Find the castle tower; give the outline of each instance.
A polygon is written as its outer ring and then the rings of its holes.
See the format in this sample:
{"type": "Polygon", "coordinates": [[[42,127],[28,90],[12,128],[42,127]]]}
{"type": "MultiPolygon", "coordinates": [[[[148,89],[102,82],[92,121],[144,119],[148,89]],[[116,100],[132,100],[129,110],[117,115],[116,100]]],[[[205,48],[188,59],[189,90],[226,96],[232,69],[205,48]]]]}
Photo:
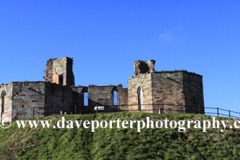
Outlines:
{"type": "Polygon", "coordinates": [[[44,71],[45,75],[43,78],[44,78],[46,82],[56,83],[57,84],[70,86],[74,86],[75,84],[74,79],[74,75],[72,69],[73,60],[72,58],[64,57],[63,58],[55,59],[50,59],[47,61],[46,70],[44,71]]]}
{"type": "Polygon", "coordinates": [[[144,110],[147,112],[158,112],[158,110],[154,110],[154,107],[164,104],[164,109],[167,109],[169,111],[163,113],[204,113],[204,106],[203,91],[202,76],[185,70],[163,71],[155,71],[154,66],[155,64],[155,60],[144,61],[136,60],[134,66],[134,77],[128,78],[128,98],[129,110],[144,110]]]}

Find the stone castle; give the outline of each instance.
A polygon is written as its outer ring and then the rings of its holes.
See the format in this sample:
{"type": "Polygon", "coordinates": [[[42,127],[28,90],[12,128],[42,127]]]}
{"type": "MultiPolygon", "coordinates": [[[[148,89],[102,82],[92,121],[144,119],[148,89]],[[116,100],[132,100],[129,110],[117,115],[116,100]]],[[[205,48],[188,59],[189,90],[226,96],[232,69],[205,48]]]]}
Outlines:
{"type": "Polygon", "coordinates": [[[128,110],[135,111],[143,111],[153,113],[160,113],[156,108],[164,105],[164,111],[161,113],[204,113],[204,106],[203,91],[202,76],[185,70],[163,71],[155,71],[155,60],[144,61],[136,60],[134,66],[134,77],[130,77],[128,80],[128,88],[123,88],[121,84],[117,85],[95,86],[97,85],[81,86],[82,85],[75,86],[73,70],[72,72],[73,58],[64,57],[57,59],[48,59],[44,77],[45,81],[36,81],[12,82],[8,84],[2,84],[0,87],[0,108],[1,117],[11,117],[12,120],[21,119],[21,115],[24,115],[24,118],[37,117],[41,117],[57,113],[63,109],[68,113],[73,112],[80,113],[90,113],[96,109],[96,106],[104,106],[104,111],[128,110]],[[117,104],[114,104],[114,92],[117,93],[117,104]],[[85,96],[87,92],[87,97],[85,96]]]}

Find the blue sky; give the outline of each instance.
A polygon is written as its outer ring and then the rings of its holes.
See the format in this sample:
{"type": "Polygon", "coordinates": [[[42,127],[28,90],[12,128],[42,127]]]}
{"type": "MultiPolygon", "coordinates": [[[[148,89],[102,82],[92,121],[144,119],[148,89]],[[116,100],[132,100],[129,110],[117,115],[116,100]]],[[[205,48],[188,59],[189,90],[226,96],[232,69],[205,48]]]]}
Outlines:
{"type": "Polygon", "coordinates": [[[14,1],[0,1],[0,60],[1,64],[0,75],[0,83],[8,83],[12,81],[42,81],[47,59],[52,58],[59,58],[66,56],[74,59],[73,67],[76,85],[86,85],[93,84],[97,85],[122,84],[127,88],[127,79],[133,76],[134,60],[156,60],[155,70],[175,70],[183,69],[203,75],[205,106],[216,107],[240,111],[239,97],[240,85],[239,65],[240,37],[240,1],[196,1],[136,0],[112,0],[64,1],[58,0],[27,1],[23,0],[19,1],[14,1]]]}

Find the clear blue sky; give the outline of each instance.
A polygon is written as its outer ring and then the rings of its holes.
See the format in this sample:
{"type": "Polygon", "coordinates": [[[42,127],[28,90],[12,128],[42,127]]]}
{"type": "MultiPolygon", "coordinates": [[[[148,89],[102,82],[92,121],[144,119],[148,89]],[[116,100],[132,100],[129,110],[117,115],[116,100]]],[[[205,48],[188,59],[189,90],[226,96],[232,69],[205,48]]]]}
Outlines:
{"type": "Polygon", "coordinates": [[[0,83],[8,83],[12,81],[43,81],[44,71],[46,67],[46,63],[49,58],[60,58],[64,56],[75,58],[73,67],[76,85],[86,85],[93,84],[97,85],[122,84],[127,88],[127,80],[134,72],[133,68],[135,60],[156,60],[156,70],[175,70],[183,69],[203,75],[205,106],[219,107],[240,112],[239,95],[240,87],[239,63],[240,55],[240,1],[198,1],[136,0],[89,0],[81,1],[65,0],[19,1],[0,1],[0,60],[1,64],[0,75],[0,83]]]}

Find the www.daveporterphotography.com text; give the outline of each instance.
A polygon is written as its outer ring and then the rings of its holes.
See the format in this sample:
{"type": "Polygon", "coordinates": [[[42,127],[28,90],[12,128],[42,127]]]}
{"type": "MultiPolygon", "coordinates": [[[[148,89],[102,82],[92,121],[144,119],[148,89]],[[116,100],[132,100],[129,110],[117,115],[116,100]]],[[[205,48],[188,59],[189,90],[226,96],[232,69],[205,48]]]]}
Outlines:
{"type": "MultiPolygon", "coordinates": [[[[228,124],[228,120],[218,120],[217,121],[215,117],[212,117],[212,120],[201,120],[203,121],[197,120],[181,120],[177,121],[173,120],[168,120],[167,118],[163,120],[155,120],[157,121],[152,120],[148,117],[146,117],[146,121],[142,120],[122,120],[118,118],[119,119],[113,120],[107,120],[109,121],[103,120],[100,121],[96,120],[66,120],[65,117],[61,117],[61,120],[57,121],[56,125],[51,125],[52,121],[53,120],[16,120],[18,128],[24,128],[28,126],[32,128],[36,128],[40,127],[45,128],[57,128],[61,129],[65,128],[69,129],[74,128],[78,128],[91,129],[91,132],[95,132],[95,129],[99,128],[108,129],[120,128],[127,129],[133,129],[135,124],[137,131],[137,132],[141,132],[142,129],[155,129],[153,128],[159,129],[164,128],[169,129],[167,128],[175,129],[177,128],[179,132],[183,132],[190,128],[198,129],[202,129],[203,132],[205,132],[210,128],[221,129],[221,132],[224,132],[228,124]]],[[[240,121],[236,119],[236,121],[232,122],[234,123],[228,127],[230,128],[240,128],[240,121]]]]}

